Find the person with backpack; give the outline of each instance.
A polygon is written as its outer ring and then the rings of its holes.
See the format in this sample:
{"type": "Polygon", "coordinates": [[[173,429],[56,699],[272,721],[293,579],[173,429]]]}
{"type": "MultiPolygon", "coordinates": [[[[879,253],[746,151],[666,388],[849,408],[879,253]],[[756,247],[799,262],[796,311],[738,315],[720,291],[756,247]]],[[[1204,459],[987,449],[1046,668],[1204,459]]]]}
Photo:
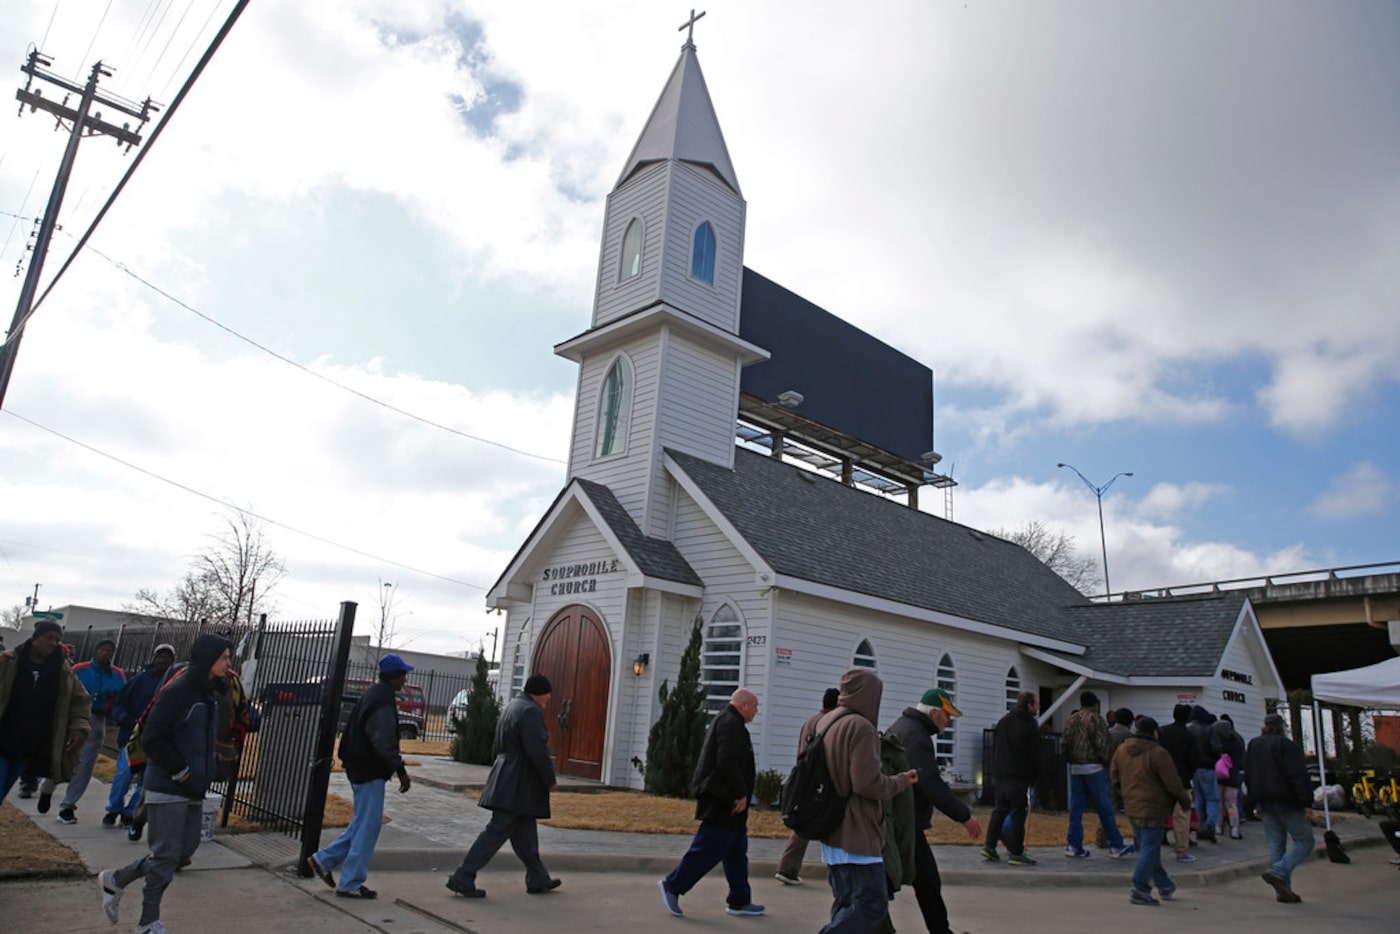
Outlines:
{"type": "Polygon", "coordinates": [[[761,916],[766,908],[752,902],[748,874],[747,841],[748,806],[754,790],[756,766],[747,724],[753,721],[759,705],[756,694],[741,687],[732,694],[729,704],[715,717],[705,735],[691,786],[696,798],[695,819],[701,823],[680,862],[658,885],[664,906],[672,916],[683,916],[679,900],[718,864],[722,863],[728,887],[727,914],[739,916],[761,916]]]}
{"type": "Polygon", "coordinates": [[[130,828],[140,796],[143,771],[133,771],[126,747],[137,724],[167,676],[175,660],[175,648],[164,642],[154,650],[151,662],[129,679],[118,695],[112,709],[111,718],[118,726],[117,743],[119,752],[106,810],[102,822],[103,828],[115,828],[118,822],[130,828]]]}
{"type": "MultiPolygon", "coordinates": [[[[842,674],[837,708],[817,723],[834,792],[847,800],[839,826],[822,840],[822,856],[833,898],[830,922],[820,930],[825,934],[872,931],[887,918],[889,897],[883,855],[886,839],[883,803],[921,780],[917,766],[897,775],[883,774],[877,722],[884,684],[872,669],[854,668],[842,674]]],[[[906,743],[906,754],[915,761],[906,743]]]]}
{"type": "Polygon", "coordinates": [[[948,727],[953,718],[961,715],[946,690],[934,688],[924,692],[916,706],[906,708],[887,730],[902,742],[916,780],[914,790],[914,848],[915,876],[913,887],[927,930],[936,934],[946,934],[949,930],[948,911],[941,893],[941,880],[937,863],[924,833],[930,828],[934,809],[965,827],[971,839],[982,837],[982,829],[969,807],[953,793],[941,776],[933,737],[948,727]]]}
{"type": "Polygon", "coordinates": [[[340,742],[339,755],[352,790],[353,814],[350,824],[332,843],[307,857],[307,868],[341,897],[372,899],[378,894],[365,885],[369,862],[380,834],[387,780],[392,775],[399,777],[399,793],[406,793],[412,784],[399,748],[396,695],[414,668],[395,654],[388,654],[379,659],[379,680],[362,694],[351,711],[340,742]],[[344,868],[338,886],[332,871],[342,864],[344,868]]]}
{"type": "MultiPolygon", "coordinates": [[[[800,873],[810,840],[793,830],[779,859],[775,878],[786,885],[802,885],[800,873]]],[[[840,692],[838,688],[828,688],[823,694],[822,709],[807,719],[800,732],[797,749],[800,756],[810,736],[814,735],[816,725],[824,716],[836,707],[840,692]]]]}
{"type": "Polygon", "coordinates": [[[197,638],[191,648],[189,665],[160,689],[142,725],[142,745],[147,758],[144,798],[149,820],[148,854],[119,869],[102,871],[98,877],[104,912],[111,923],[118,924],[120,904],[125,888],[140,878],[145,880],[138,934],[167,934],[160,917],[162,898],[178,867],[192,856],[200,844],[204,796],[215,774],[218,719],[217,682],[225,677],[231,663],[232,643],[221,637],[207,633],[197,638]]]}

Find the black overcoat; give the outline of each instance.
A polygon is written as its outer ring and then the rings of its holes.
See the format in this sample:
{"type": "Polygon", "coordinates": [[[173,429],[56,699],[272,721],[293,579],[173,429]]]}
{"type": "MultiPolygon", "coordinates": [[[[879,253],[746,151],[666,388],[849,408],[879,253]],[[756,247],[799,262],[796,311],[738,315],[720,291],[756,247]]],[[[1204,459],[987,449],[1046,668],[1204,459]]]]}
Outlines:
{"type": "Polygon", "coordinates": [[[550,790],[557,782],[548,745],[548,736],[541,707],[528,695],[522,694],[510,703],[502,713],[497,725],[493,748],[495,759],[478,805],[488,809],[514,812],[545,820],[550,817],[550,790]]]}

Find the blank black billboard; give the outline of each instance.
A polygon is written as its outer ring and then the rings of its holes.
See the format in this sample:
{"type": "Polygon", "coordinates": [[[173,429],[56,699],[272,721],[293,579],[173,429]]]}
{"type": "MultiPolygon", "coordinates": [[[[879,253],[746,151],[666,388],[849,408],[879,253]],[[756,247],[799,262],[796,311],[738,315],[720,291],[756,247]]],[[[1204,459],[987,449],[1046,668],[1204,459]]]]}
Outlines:
{"type": "Polygon", "coordinates": [[[742,369],[741,390],[774,403],[779,394],[792,389],[805,398],[795,413],[915,462],[932,447],[933,403],[932,370],[796,294],[745,267],[741,298],[740,337],[772,353],[771,359],[742,369]]]}

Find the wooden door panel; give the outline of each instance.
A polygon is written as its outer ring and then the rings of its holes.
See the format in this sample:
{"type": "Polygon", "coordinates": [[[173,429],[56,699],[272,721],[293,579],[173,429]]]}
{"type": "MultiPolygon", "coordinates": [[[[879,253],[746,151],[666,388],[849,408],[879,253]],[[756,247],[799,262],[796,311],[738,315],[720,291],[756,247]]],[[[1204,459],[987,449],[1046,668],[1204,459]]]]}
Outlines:
{"type": "Polygon", "coordinates": [[[601,778],[610,680],[610,652],[606,631],[599,620],[583,606],[575,605],[560,610],[545,627],[535,653],[533,671],[543,674],[551,680],[553,696],[545,717],[550,733],[550,751],[559,774],[596,779],[601,778]]]}

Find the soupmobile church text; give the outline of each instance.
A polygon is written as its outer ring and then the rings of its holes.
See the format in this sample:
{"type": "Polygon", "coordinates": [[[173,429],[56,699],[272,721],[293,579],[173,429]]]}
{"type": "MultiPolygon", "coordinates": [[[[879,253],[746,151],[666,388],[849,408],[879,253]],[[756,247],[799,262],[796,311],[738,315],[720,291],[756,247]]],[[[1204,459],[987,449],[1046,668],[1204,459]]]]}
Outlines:
{"type": "Polygon", "coordinates": [[[547,674],[554,688],[547,719],[559,772],[637,788],[663,679],[674,683],[695,620],[703,633],[702,677],[714,710],[741,684],[757,692],[761,706],[751,728],[759,769],[791,767],[800,725],[847,668],[869,666],[885,681],[881,728],[932,685],[948,689],[965,715],[938,740],[946,775],[981,781],[982,736],[1025,689],[1038,691],[1046,720],[1058,728],[1090,687],[1108,709],[1124,706],[1165,719],[1182,699],[1231,715],[1242,735],[1253,735],[1281,684],[1251,606],[1241,593],[1123,603],[1090,601],[1024,548],[917,508],[919,487],[945,488],[952,479],[932,472],[932,374],[926,367],[743,266],[746,205],[697,57],[688,40],[607,201],[591,324],[553,349],[578,365],[577,389],[566,484],[488,593],[488,605],[504,612],[502,694],[516,693],[530,671],[547,674]]]}

